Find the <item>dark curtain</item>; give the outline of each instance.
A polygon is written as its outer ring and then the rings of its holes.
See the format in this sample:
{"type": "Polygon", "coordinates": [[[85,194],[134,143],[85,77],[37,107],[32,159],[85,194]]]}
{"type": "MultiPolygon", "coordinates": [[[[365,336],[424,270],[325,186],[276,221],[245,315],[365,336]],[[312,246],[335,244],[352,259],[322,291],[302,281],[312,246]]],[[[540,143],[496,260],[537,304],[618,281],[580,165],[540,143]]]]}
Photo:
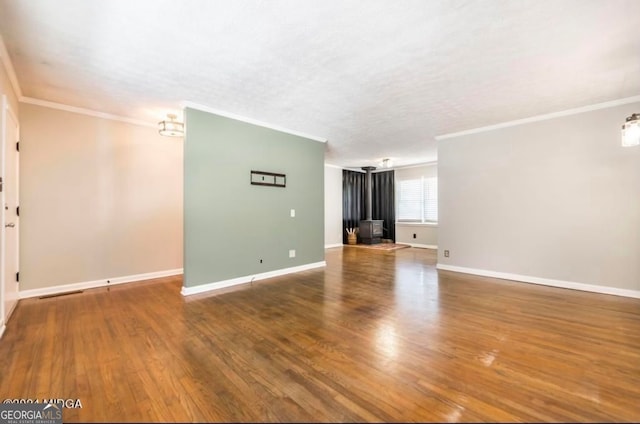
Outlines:
{"type": "MultiPolygon", "coordinates": [[[[389,171],[379,172],[372,173],[372,219],[383,220],[383,238],[390,239],[395,243],[395,201],[394,178],[394,170],[389,171]]],[[[365,187],[366,174],[362,172],[343,170],[343,243],[347,245],[347,235],[346,228],[358,227],[360,220],[366,219],[365,198],[366,194],[365,187]]]]}
{"type": "Polygon", "coordinates": [[[384,220],[383,227],[383,238],[390,239],[395,243],[395,209],[394,170],[372,173],[372,219],[384,220]]]}
{"type": "Polygon", "coordinates": [[[359,226],[359,221],[366,218],[366,212],[364,203],[365,195],[365,174],[360,172],[343,170],[343,244],[347,244],[347,235],[346,228],[353,228],[359,226]]]}

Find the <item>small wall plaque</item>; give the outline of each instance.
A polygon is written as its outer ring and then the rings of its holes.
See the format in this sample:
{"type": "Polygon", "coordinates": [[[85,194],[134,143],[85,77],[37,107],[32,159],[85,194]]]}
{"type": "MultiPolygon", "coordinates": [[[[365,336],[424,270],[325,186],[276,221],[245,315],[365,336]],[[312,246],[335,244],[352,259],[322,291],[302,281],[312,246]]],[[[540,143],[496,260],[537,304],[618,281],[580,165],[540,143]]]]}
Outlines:
{"type": "Polygon", "coordinates": [[[258,185],[278,187],[286,187],[286,175],[284,174],[275,173],[259,171],[252,170],[251,173],[251,181],[250,179],[252,185],[258,185]]]}

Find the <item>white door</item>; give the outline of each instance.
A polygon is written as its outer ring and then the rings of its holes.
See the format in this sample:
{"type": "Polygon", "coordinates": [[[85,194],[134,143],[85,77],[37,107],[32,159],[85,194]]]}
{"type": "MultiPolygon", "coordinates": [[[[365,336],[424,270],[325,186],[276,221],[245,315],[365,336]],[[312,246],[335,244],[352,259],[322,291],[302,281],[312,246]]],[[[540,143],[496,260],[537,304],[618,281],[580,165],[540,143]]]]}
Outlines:
{"type": "Polygon", "coordinates": [[[6,324],[18,301],[19,228],[18,211],[18,165],[18,149],[17,145],[19,133],[19,126],[17,118],[7,103],[6,96],[3,96],[2,103],[3,143],[2,184],[2,259],[2,285],[4,313],[4,320],[6,324]]]}

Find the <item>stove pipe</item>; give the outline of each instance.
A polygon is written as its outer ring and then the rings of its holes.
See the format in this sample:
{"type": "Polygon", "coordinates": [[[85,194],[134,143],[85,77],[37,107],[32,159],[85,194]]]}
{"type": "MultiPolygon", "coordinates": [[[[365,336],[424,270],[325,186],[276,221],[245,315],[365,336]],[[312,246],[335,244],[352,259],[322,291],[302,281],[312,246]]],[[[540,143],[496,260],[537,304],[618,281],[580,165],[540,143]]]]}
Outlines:
{"type": "Polygon", "coordinates": [[[360,168],[366,172],[365,183],[365,202],[366,220],[372,220],[372,171],[376,169],[376,167],[370,166],[360,168]]]}

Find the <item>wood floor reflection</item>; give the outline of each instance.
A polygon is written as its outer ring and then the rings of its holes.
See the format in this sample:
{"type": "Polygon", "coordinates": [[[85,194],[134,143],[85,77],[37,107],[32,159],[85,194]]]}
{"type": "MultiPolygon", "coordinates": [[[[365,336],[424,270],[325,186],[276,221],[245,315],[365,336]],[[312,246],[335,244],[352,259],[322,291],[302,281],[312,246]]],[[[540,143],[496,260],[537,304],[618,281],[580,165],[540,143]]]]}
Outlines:
{"type": "Polygon", "coordinates": [[[458,421],[637,422],[640,416],[640,300],[436,271],[434,250],[410,248],[388,252],[338,248],[326,250],[327,267],[183,299],[180,294],[181,278],[175,277],[92,290],[59,298],[21,300],[0,343],[0,398],[51,398],[80,399],[83,407],[64,409],[64,421],[194,422],[341,422],[458,421]]]}

